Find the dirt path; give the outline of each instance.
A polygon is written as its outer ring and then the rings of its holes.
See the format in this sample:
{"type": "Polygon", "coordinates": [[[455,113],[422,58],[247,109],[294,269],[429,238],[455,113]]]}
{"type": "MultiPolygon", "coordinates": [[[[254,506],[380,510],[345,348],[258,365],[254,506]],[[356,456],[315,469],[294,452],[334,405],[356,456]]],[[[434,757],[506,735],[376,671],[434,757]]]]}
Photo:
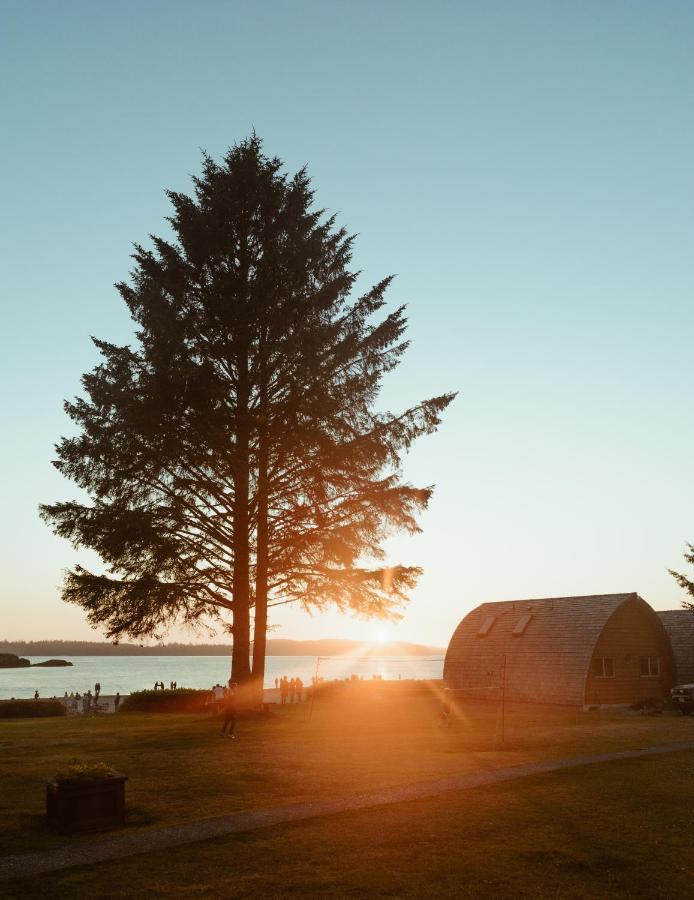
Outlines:
{"type": "Polygon", "coordinates": [[[39,853],[0,857],[0,881],[43,874],[83,865],[90,865],[256,829],[351,811],[434,797],[450,792],[460,791],[538,774],[553,772],[591,764],[663,754],[694,749],[694,741],[578,757],[569,759],[546,761],[397,786],[383,790],[306,803],[274,807],[148,830],[97,838],[90,842],[39,853]]]}

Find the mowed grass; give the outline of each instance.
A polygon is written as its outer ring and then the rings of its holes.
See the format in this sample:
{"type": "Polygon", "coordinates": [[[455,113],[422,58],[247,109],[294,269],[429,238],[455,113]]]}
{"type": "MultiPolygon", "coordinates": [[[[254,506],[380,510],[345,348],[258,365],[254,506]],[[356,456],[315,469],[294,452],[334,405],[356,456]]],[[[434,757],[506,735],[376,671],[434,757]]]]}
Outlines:
{"type": "Polygon", "coordinates": [[[268,829],[37,878],[2,885],[8,898],[60,897],[71,898],[190,897],[232,898],[311,897],[640,898],[690,898],[694,881],[694,858],[691,811],[694,752],[592,765],[435,798],[268,829]]]}
{"type": "Polygon", "coordinates": [[[127,774],[128,828],[146,828],[327,797],[544,759],[694,740],[694,718],[667,716],[652,718],[621,712],[592,712],[523,705],[509,706],[506,718],[506,742],[501,746],[499,709],[496,704],[468,703],[458,709],[451,728],[441,729],[438,716],[441,700],[437,692],[410,691],[406,686],[373,686],[330,700],[281,708],[272,717],[240,721],[235,743],[218,738],[219,722],[209,717],[133,714],[81,719],[6,720],[0,723],[0,855],[44,849],[90,838],[49,834],[44,824],[45,782],[72,757],[109,763],[127,774]]]}

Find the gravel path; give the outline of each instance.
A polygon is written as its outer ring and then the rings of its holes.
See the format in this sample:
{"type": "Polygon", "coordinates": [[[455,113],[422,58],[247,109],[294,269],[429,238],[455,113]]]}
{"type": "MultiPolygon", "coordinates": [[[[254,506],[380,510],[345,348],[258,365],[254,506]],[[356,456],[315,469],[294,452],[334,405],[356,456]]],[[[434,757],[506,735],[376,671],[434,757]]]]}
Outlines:
{"type": "Polygon", "coordinates": [[[421,782],[327,800],[280,806],[160,828],[97,838],[90,842],[39,853],[0,857],[0,881],[49,873],[81,865],[89,865],[256,829],[351,811],[438,796],[449,792],[460,791],[537,774],[549,773],[590,764],[642,757],[694,749],[694,741],[534,763],[421,782]]]}

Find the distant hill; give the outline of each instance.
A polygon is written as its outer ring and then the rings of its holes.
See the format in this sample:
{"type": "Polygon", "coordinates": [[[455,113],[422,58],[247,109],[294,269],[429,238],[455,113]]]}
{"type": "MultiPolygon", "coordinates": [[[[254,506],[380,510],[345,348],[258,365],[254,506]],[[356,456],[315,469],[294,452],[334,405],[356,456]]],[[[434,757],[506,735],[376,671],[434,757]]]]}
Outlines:
{"type": "MultiPolygon", "coordinates": [[[[192,644],[176,643],[146,646],[129,643],[112,644],[108,642],[62,641],[41,640],[28,642],[14,641],[0,641],[0,654],[5,653],[31,657],[110,656],[230,656],[230,644],[192,644]]],[[[267,644],[267,656],[441,656],[444,652],[443,648],[400,642],[366,644],[358,641],[331,639],[300,641],[281,639],[268,639],[267,644]]]]}
{"type": "Polygon", "coordinates": [[[270,639],[267,643],[267,654],[280,656],[284,655],[329,656],[355,655],[362,656],[440,656],[445,652],[444,648],[403,642],[375,643],[365,643],[357,641],[349,641],[337,639],[326,639],[310,641],[298,641],[278,639],[270,639]]]}

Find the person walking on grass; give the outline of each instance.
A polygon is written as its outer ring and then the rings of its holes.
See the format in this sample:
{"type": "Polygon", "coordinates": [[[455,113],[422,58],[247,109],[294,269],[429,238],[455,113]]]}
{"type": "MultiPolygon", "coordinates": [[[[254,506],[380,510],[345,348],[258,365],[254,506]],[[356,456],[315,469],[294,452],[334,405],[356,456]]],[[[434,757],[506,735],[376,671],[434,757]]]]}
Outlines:
{"type": "Polygon", "coordinates": [[[235,741],[236,707],[236,699],[235,695],[237,686],[236,682],[230,682],[223,701],[223,708],[224,718],[220,735],[222,738],[227,737],[235,741]]]}
{"type": "Polygon", "coordinates": [[[443,702],[439,715],[440,723],[440,727],[445,728],[450,728],[452,724],[451,715],[452,710],[450,701],[446,698],[443,702]]]}

